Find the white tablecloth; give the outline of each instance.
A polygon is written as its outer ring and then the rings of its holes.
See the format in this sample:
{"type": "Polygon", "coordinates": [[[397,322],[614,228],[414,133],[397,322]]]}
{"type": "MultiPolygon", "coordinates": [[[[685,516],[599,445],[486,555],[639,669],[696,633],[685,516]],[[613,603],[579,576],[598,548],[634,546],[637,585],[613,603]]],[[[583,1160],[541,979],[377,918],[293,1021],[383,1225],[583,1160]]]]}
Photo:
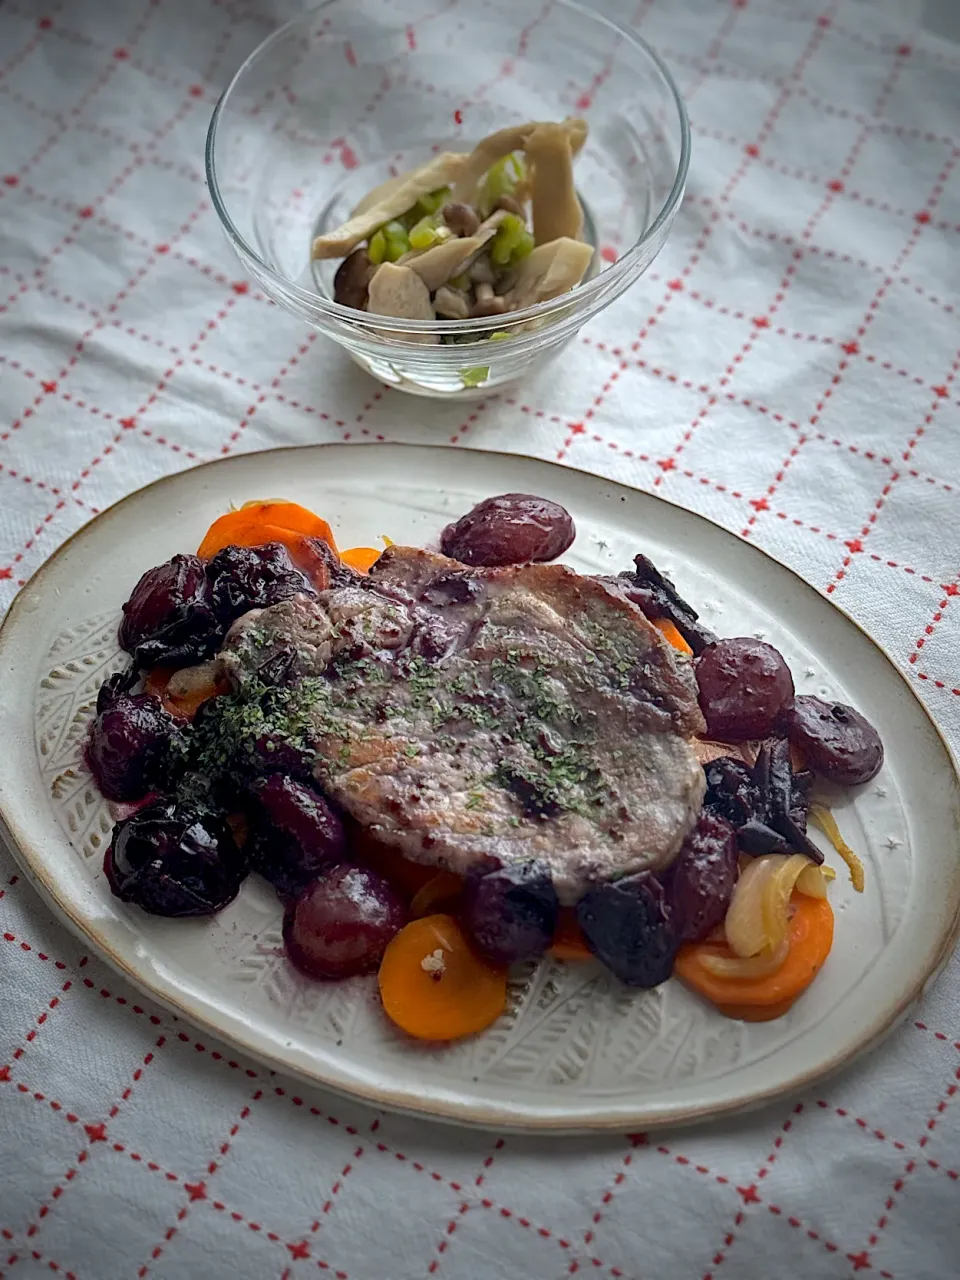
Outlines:
{"type": "MultiPolygon", "coordinates": [[[[96,512],[157,476],[224,453],[316,440],[447,440],[559,459],[661,493],[769,549],[852,612],[890,652],[956,746],[960,738],[960,419],[957,383],[960,266],[960,48],[921,32],[914,5],[887,0],[648,0],[603,6],[635,21],[675,70],[690,106],[696,142],[688,195],[666,251],[639,285],[585,332],[567,359],[516,392],[460,409],[422,403],[380,388],[250,288],[223,240],[202,179],[202,138],[217,92],[250,49],[293,10],[266,0],[9,1],[0,10],[0,594],[3,604],[65,537],[96,512]]],[[[956,963],[893,1039],[837,1079],[749,1118],[680,1132],[550,1142],[460,1131],[385,1115],[307,1089],[244,1060],[140,998],[51,918],[0,852],[0,1275],[97,1279],[337,1275],[341,1280],[633,1278],[846,1277],[856,1270],[904,1280],[955,1275],[960,1244],[960,1008],[956,963]]],[[[414,24],[431,0],[405,0],[414,24]]]]}

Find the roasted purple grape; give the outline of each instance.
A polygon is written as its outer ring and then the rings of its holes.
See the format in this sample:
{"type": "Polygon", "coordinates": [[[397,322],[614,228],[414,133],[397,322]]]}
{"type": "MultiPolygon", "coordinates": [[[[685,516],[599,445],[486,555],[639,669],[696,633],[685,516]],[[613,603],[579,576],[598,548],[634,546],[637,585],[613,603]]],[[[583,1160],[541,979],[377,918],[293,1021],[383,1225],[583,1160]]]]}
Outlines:
{"type": "Polygon", "coordinates": [[[702,815],[697,824],[685,841],[676,860],[665,878],[673,911],[676,931],[682,941],[700,941],[724,919],[738,875],[738,853],[733,827],[723,819],[707,813],[702,815]]]}
{"type": "Polygon", "coordinates": [[[176,723],[156,695],[123,693],[105,699],[106,705],[91,724],[86,750],[87,763],[102,794],[113,801],[134,801],[163,786],[170,745],[178,731],[176,723]]]}
{"type": "Polygon", "coordinates": [[[681,939],[677,930],[672,905],[662,881],[649,873],[643,873],[605,884],[588,892],[577,905],[577,920],[585,941],[593,954],[627,985],[646,988],[657,986],[670,976],[681,939]]]}
{"type": "Polygon", "coordinates": [[[556,891],[546,869],[534,862],[529,862],[468,876],[464,893],[463,923],[477,950],[494,964],[507,965],[538,957],[546,951],[554,935],[559,907],[556,891]]]}
{"type": "Polygon", "coordinates": [[[329,866],[344,859],[346,840],[342,822],[320,794],[309,786],[281,774],[273,774],[252,787],[255,809],[250,848],[252,867],[272,884],[282,899],[295,898],[329,866]]]}
{"type": "Polygon", "coordinates": [[[311,978],[340,979],[376,970],[389,943],[406,922],[407,914],[403,900],[385,878],[372,870],[342,863],[328,869],[305,889],[284,914],[283,935],[290,961],[311,978]]]}
{"type": "Polygon", "coordinates": [[[622,573],[610,582],[639,608],[650,621],[665,618],[673,622],[696,656],[717,640],[716,635],[699,621],[699,615],[678,593],[672,581],[658,570],[647,556],[639,554],[634,557],[635,570],[622,573]]]}
{"type": "Polygon", "coordinates": [[[793,678],[781,654],[771,645],[748,636],[720,640],[706,648],[695,661],[700,705],[706,721],[708,735],[718,741],[743,741],[763,738],[772,732],[794,695],[793,678]]]}
{"type": "Polygon", "coordinates": [[[193,555],[176,555],[169,561],[144,573],[124,607],[118,634],[119,646],[133,655],[137,664],[144,669],[160,665],[186,665],[201,660],[217,650],[223,633],[213,614],[203,562],[193,555]]]}
{"type": "Polygon", "coordinates": [[[220,623],[226,627],[243,614],[255,608],[264,608],[302,593],[312,595],[316,593],[305,577],[294,565],[285,547],[277,542],[253,547],[227,546],[213,557],[206,566],[213,608],[220,623]]]}
{"type": "Polygon", "coordinates": [[[167,800],[147,805],[116,827],[104,861],[104,870],[114,894],[152,914],[173,917],[213,915],[235,898],[248,867],[228,825],[218,817],[167,800]]]}
{"type": "Polygon", "coordinates": [[[812,770],[838,785],[852,786],[868,782],[880,771],[884,756],[883,746],[878,733],[868,721],[852,707],[802,694],[796,700],[784,719],[784,726],[791,742],[798,747],[812,770]]]}
{"type": "Polygon", "coordinates": [[[704,766],[706,789],[703,805],[704,810],[728,821],[737,829],[762,811],[761,797],[751,769],[742,759],[724,756],[715,758],[704,766]]]}
{"type": "Polygon", "coordinates": [[[532,495],[511,493],[485,499],[455,523],[446,527],[441,537],[441,549],[445,555],[469,565],[492,567],[555,559],[569,548],[575,537],[575,526],[568,512],[557,503],[532,495]]]}

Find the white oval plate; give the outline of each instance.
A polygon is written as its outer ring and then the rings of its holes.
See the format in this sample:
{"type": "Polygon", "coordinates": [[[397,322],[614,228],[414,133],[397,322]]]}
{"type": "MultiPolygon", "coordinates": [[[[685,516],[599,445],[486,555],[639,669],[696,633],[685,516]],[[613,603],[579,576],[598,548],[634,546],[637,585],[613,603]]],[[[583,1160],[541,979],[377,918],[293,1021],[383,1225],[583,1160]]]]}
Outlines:
{"type": "Polygon", "coordinates": [[[715,1116],[806,1085],[876,1040],[904,1013],[948,955],[960,919],[960,788],[948,748],[891,661],[856,625],[802,580],[751,545],[662,500],[570,469],[514,456],[433,447],[320,445],[229,458],[156,482],[94,519],[47,562],[18,596],[0,632],[0,712],[6,736],[0,763],[0,816],[21,864],[48,901],[118,969],[176,1012],[277,1067],[387,1107],[481,1125],[558,1130],[627,1129],[715,1116]],[[278,494],[302,502],[329,518],[342,545],[371,544],[382,534],[417,545],[436,538],[444,523],[487,495],[506,491],[532,491],[562,502],[575,517],[579,537],[565,559],[580,571],[620,571],[641,549],[665,570],[719,633],[762,635],[783,650],[800,690],[850,701],[879,728],[887,748],[885,769],[866,789],[832,797],[842,831],[866,861],[867,892],[854,894],[842,869],[830,893],[837,915],[835,944],[823,973],[787,1017],[753,1026],[723,1018],[674,980],[651,992],[628,991],[595,965],[548,960],[516,977],[509,1011],[486,1034],[448,1048],[422,1047],[398,1035],[379,1009],[374,979],[320,985],[299,978],[280,953],[280,909],[272,890],[251,876],[235,903],[211,921],[163,921],[113,898],[101,870],[111,820],[82,763],[81,743],[100,681],[123,663],[114,638],[120,605],[144,569],[197,545],[210,522],[232,503],[278,494]]]}

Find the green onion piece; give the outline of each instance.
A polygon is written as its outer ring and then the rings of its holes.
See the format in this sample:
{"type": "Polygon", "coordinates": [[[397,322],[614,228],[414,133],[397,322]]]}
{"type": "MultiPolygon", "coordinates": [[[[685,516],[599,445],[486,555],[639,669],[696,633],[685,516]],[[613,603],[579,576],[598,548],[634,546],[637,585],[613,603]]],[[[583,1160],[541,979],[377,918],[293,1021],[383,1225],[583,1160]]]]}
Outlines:
{"type": "Polygon", "coordinates": [[[504,267],[513,265],[515,254],[517,262],[529,254],[533,247],[533,238],[529,232],[523,219],[516,215],[507,213],[504,217],[497,229],[491,245],[490,255],[493,266],[504,267]]]}
{"type": "Polygon", "coordinates": [[[378,229],[370,238],[368,246],[368,255],[372,264],[379,265],[385,260],[386,254],[386,239],[382,229],[378,229]]]}
{"type": "Polygon", "coordinates": [[[507,331],[496,331],[491,333],[489,339],[491,341],[497,341],[511,338],[513,335],[507,331]]]}
{"type": "Polygon", "coordinates": [[[406,228],[398,221],[390,221],[379,230],[383,233],[385,240],[385,261],[395,262],[411,248],[406,228]]]}
{"type": "Polygon", "coordinates": [[[455,289],[465,291],[469,290],[471,286],[471,280],[469,274],[465,272],[450,278],[449,285],[455,289]]]}
{"type": "Polygon", "coordinates": [[[462,384],[466,388],[477,387],[488,379],[490,371],[488,366],[478,366],[461,370],[460,375],[462,384]]]}
{"type": "Polygon", "coordinates": [[[423,216],[438,213],[448,201],[451,194],[451,189],[448,185],[420,198],[415,207],[423,216]]]}
{"type": "Polygon", "coordinates": [[[513,194],[519,183],[526,177],[526,168],[522,157],[517,153],[510,153],[493,164],[482,180],[480,186],[480,201],[481,211],[487,217],[501,196],[513,194]]]}
{"type": "Polygon", "coordinates": [[[438,242],[440,238],[434,215],[425,215],[409,230],[409,243],[411,248],[417,250],[425,250],[438,242]]]}

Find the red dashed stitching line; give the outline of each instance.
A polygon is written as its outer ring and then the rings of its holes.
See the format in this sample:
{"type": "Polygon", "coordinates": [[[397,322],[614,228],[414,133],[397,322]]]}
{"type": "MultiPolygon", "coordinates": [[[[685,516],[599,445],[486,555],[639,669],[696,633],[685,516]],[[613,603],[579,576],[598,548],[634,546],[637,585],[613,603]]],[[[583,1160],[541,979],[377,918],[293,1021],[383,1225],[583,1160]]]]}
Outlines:
{"type": "Polygon", "coordinates": [[[65,6],[60,2],[50,4],[48,17],[37,20],[33,12],[26,12],[10,5],[12,11],[25,20],[35,22],[36,28],[33,34],[13,57],[0,68],[0,79],[4,78],[24,62],[36,48],[42,37],[42,33],[50,31],[53,26],[52,17],[60,14],[65,6]]]}
{"type": "MultiPolygon", "coordinates": [[[[195,1184],[183,1183],[184,1189],[188,1195],[188,1202],[177,1211],[176,1221],[164,1234],[163,1243],[156,1245],[151,1252],[150,1258],[153,1263],[162,1255],[165,1247],[178,1232],[182,1223],[189,1213],[191,1205],[198,1200],[207,1199],[207,1178],[212,1179],[230,1149],[233,1140],[243,1123],[251,1114],[251,1104],[247,1103],[241,1111],[238,1119],[231,1127],[227,1140],[220,1145],[217,1159],[209,1161],[206,1171],[206,1178],[195,1184]]],[[[138,1280],[142,1280],[148,1274],[150,1264],[146,1263],[137,1270],[138,1280]]],[[[258,1089],[251,1098],[251,1103],[258,1102],[263,1095],[262,1090],[258,1089]]],[[[262,1228],[257,1224],[248,1222],[250,1229],[258,1231],[262,1228]]]]}
{"type": "MultiPolygon", "coordinates": [[[[918,1162],[914,1157],[907,1161],[901,1174],[893,1184],[891,1192],[884,1204],[884,1209],[867,1240],[865,1247],[856,1255],[846,1255],[852,1260],[859,1259],[859,1266],[854,1261],[854,1269],[869,1269],[872,1265],[869,1252],[877,1245],[881,1233],[887,1227],[890,1215],[896,1205],[897,1197],[901,1194],[908,1179],[915,1170],[918,1162]]],[[[960,1067],[954,1073],[954,1083],[948,1086],[944,1097],[939,1101],[933,1115],[926,1123],[924,1132],[917,1140],[917,1144],[921,1149],[925,1147],[932,1132],[960,1087],[956,1082],[960,1080],[960,1067]]],[[[887,1277],[888,1273],[881,1271],[880,1276],[887,1277]]]]}
{"type": "Polygon", "coordinates": [[[40,1030],[48,1020],[49,1014],[58,1008],[61,1002],[61,997],[69,991],[73,984],[73,979],[67,979],[60,988],[60,993],[49,1000],[43,1010],[35,1019],[35,1024],[25,1035],[23,1043],[14,1050],[11,1056],[11,1062],[18,1061],[24,1054],[27,1046],[35,1040],[40,1030]]]}
{"type": "Polygon", "coordinates": [[[914,671],[916,678],[922,681],[928,682],[932,684],[937,688],[941,690],[947,690],[956,696],[960,696],[960,688],[954,687],[951,688],[949,684],[924,672],[914,671]]]}
{"type": "MultiPolygon", "coordinates": [[[[452,1217],[446,1227],[443,1235],[435,1248],[435,1256],[430,1262],[427,1270],[430,1275],[435,1274],[439,1268],[442,1256],[446,1251],[463,1215],[469,1211],[470,1207],[469,1202],[463,1201],[460,1205],[456,1216],[452,1217]]],[[[502,1150],[505,1140],[501,1138],[496,1141],[493,1150],[485,1159],[475,1180],[475,1187],[482,1187],[487,1172],[491,1166],[498,1151],[502,1150]]],[[[500,1211],[510,1217],[509,1211],[500,1211]]]]}
{"type": "Polygon", "coordinates": [[[939,602],[929,622],[925,625],[923,634],[915,642],[915,652],[910,654],[908,660],[911,664],[915,664],[927,640],[933,635],[937,625],[950,605],[951,599],[960,594],[960,574],[951,581],[941,585],[945,595],[939,602]]]}
{"type": "Polygon", "coordinates": [[[905,1143],[892,1138],[883,1131],[874,1127],[865,1119],[854,1116],[846,1109],[839,1107],[832,1107],[828,1101],[819,1098],[816,1104],[819,1108],[830,1111],[842,1118],[851,1120],[858,1128],[871,1135],[878,1140],[890,1143],[895,1149],[903,1151],[907,1149],[905,1143]]]}

